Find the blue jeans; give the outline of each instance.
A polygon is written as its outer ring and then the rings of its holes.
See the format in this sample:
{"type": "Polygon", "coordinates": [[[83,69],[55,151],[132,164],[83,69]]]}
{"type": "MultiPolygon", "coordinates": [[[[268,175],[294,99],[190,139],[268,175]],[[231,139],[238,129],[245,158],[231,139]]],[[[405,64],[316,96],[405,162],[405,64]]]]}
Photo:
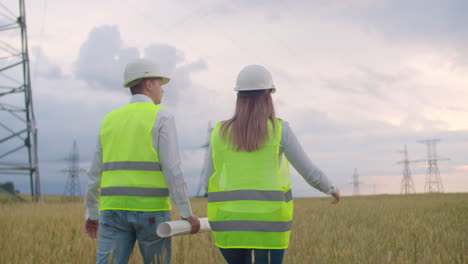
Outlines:
{"type": "Polygon", "coordinates": [[[254,255],[255,260],[253,263],[258,264],[280,264],[282,263],[285,251],[284,249],[277,249],[279,250],[274,249],[268,250],[270,249],[232,249],[220,248],[221,252],[228,264],[252,264],[252,251],[254,255]]]}
{"type": "Polygon", "coordinates": [[[171,216],[170,211],[149,212],[131,211],[105,210],[100,213],[97,261],[98,264],[106,264],[110,263],[114,264],[128,263],[129,259],[134,247],[135,241],[138,240],[139,248],[144,260],[144,264],[169,264],[171,255],[171,242],[170,238],[161,238],[156,234],[156,230],[159,223],[171,220],[171,216]]]}

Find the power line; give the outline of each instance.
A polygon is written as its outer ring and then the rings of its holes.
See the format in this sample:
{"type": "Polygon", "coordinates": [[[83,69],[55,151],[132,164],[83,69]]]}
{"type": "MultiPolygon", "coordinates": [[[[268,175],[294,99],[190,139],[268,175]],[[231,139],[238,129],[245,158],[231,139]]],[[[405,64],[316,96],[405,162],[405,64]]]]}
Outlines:
{"type": "Polygon", "coordinates": [[[8,53],[12,54],[16,54],[22,52],[19,49],[13,46],[7,42],[6,42],[2,40],[0,40],[0,42],[3,46],[4,47],[0,46],[0,48],[3,50],[8,53]]]}
{"type": "Polygon", "coordinates": [[[18,57],[22,55],[20,54],[14,54],[16,55],[12,55],[0,57],[0,60],[2,60],[18,57]]]}
{"type": "MultiPolygon", "coordinates": [[[[0,69],[0,75],[9,80],[19,85],[21,85],[24,83],[15,78],[11,77],[10,76],[6,74],[1,71],[3,69],[0,69]]],[[[19,65],[25,62],[20,62],[22,63],[16,63],[18,64],[13,66],[15,66],[19,65]]]]}
{"type": "Polygon", "coordinates": [[[0,1],[0,8],[1,8],[9,14],[14,19],[16,19],[16,15],[7,7],[2,3],[0,1]]]}
{"type": "Polygon", "coordinates": [[[15,19],[6,15],[5,14],[0,12],[0,16],[6,19],[8,22],[13,23],[15,22],[15,19]]]}

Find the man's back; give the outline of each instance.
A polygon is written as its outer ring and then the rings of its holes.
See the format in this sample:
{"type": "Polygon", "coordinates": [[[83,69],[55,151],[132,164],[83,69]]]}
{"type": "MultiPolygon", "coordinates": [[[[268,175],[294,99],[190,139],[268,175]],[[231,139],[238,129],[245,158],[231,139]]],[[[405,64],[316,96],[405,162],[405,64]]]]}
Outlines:
{"type": "Polygon", "coordinates": [[[93,161],[88,176],[88,190],[85,201],[87,210],[86,231],[92,238],[96,238],[99,231],[97,263],[127,263],[136,241],[138,239],[140,251],[146,263],[152,263],[156,259],[165,258],[164,263],[169,264],[171,243],[170,238],[157,237],[156,230],[158,223],[171,220],[171,207],[169,195],[173,198],[181,216],[192,224],[192,232],[197,232],[199,228],[198,218],[192,214],[182,170],[174,118],[160,106],[163,93],[161,86],[168,83],[170,79],[160,74],[158,66],[144,59],[127,64],[124,74],[124,87],[130,88],[133,97],[128,105],[110,113],[104,119],[93,161]]]}
{"type": "Polygon", "coordinates": [[[158,152],[153,145],[153,129],[159,110],[163,107],[148,103],[131,103],[124,107],[110,113],[104,119],[100,135],[103,152],[103,169],[101,185],[101,210],[153,211],[167,211],[171,209],[167,185],[162,171],[158,152]]]}

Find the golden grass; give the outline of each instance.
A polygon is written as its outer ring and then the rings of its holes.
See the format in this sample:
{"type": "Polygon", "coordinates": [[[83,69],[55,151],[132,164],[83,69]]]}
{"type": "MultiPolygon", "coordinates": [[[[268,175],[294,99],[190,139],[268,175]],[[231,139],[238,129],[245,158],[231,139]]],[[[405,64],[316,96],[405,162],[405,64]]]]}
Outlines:
{"type": "MultiPolygon", "coordinates": [[[[290,248],[286,252],[285,263],[442,263],[468,263],[468,194],[462,194],[443,194],[396,196],[384,195],[378,196],[346,197],[336,206],[329,205],[329,199],[319,198],[295,199],[295,214],[290,248]]],[[[87,237],[83,230],[84,220],[84,207],[82,201],[72,202],[65,202],[58,197],[47,196],[44,204],[22,203],[0,200],[0,263],[94,263],[97,241],[87,237]]],[[[221,255],[215,246],[209,233],[173,238],[172,263],[224,263],[221,255]]],[[[206,199],[196,198],[191,200],[194,211],[199,216],[206,216],[206,199]]],[[[130,263],[143,263],[140,255],[136,247],[130,263]]],[[[174,219],[179,219],[175,212],[174,219]]]]}

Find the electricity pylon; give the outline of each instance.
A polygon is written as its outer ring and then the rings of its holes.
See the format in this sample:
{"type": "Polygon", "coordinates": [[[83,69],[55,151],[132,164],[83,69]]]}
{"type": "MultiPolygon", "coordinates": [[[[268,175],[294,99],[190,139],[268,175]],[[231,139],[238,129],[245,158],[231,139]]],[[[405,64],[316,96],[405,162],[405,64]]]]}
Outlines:
{"type": "Polygon", "coordinates": [[[36,121],[33,109],[27,35],[26,21],[24,0],[19,0],[19,9],[17,13],[10,10],[5,4],[0,2],[0,34],[2,34],[0,40],[0,112],[1,116],[0,121],[0,175],[29,175],[31,194],[34,201],[42,201],[39,170],[38,164],[37,135],[36,121]]]}
{"type": "Polygon", "coordinates": [[[81,172],[82,174],[86,170],[79,167],[79,154],[76,139],[73,143],[73,147],[71,153],[66,159],[69,163],[69,166],[61,171],[67,174],[67,179],[64,192],[64,197],[75,198],[81,196],[81,189],[80,176],[81,172]]]}
{"type": "Polygon", "coordinates": [[[442,158],[438,157],[437,152],[436,145],[441,139],[429,139],[427,140],[422,140],[417,142],[419,142],[427,145],[427,159],[419,160],[427,162],[427,168],[425,186],[425,192],[427,193],[440,192],[444,193],[444,188],[440,174],[438,166],[438,161],[442,161],[449,160],[448,158],[442,158]]]}
{"type": "Polygon", "coordinates": [[[401,183],[400,190],[400,194],[407,194],[416,193],[414,183],[412,177],[411,171],[409,165],[412,161],[409,160],[407,147],[408,146],[404,145],[404,149],[400,152],[404,154],[404,159],[401,161],[397,162],[397,164],[403,164],[403,177],[401,183]]]}
{"type": "Polygon", "coordinates": [[[357,170],[355,167],[354,172],[352,178],[353,179],[352,183],[353,187],[353,196],[359,196],[360,194],[360,184],[363,183],[359,181],[359,175],[357,170]]]}

